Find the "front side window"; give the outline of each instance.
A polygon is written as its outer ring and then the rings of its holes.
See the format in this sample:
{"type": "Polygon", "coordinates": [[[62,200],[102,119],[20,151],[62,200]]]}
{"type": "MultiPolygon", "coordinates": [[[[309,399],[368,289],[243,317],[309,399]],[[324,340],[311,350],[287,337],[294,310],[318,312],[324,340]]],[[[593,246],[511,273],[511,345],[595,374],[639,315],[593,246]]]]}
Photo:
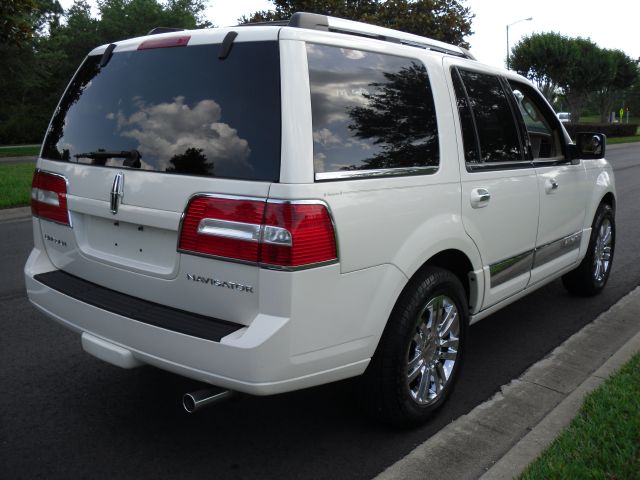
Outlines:
{"type": "Polygon", "coordinates": [[[220,44],[116,52],[102,69],[99,64],[102,56],[91,56],[86,59],[65,93],[53,118],[43,146],[43,158],[106,167],[130,168],[175,174],[185,174],[262,181],[278,181],[280,166],[280,81],[278,44],[274,41],[259,42],[237,42],[225,60],[218,59],[220,44]]]}
{"type": "Polygon", "coordinates": [[[519,162],[524,160],[523,154],[513,114],[508,99],[498,76],[461,69],[457,69],[464,86],[464,92],[456,91],[456,96],[466,93],[468,104],[472,112],[475,127],[479,144],[479,151],[476,158],[467,157],[467,163],[471,165],[478,165],[511,162],[519,162]]]}
{"type": "Polygon", "coordinates": [[[556,159],[562,156],[561,148],[560,133],[557,122],[553,120],[553,113],[532,87],[513,81],[509,81],[517,105],[530,141],[532,155],[534,160],[541,159],[556,159]]]}
{"type": "Polygon", "coordinates": [[[439,163],[439,145],[436,116],[431,86],[425,66],[420,61],[389,55],[307,43],[312,112],[315,177],[320,180],[340,177],[331,173],[387,169],[435,170],[439,163]]]}

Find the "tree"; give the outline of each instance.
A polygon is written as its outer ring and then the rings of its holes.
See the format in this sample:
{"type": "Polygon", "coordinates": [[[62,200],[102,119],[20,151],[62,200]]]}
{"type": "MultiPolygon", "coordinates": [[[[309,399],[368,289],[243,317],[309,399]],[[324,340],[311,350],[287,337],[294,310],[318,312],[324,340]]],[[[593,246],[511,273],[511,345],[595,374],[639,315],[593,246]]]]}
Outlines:
{"type": "Polygon", "coordinates": [[[357,138],[373,140],[373,144],[382,146],[382,150],[371,157],[364,160],[360,166],[345,167],[346,170],[380,168],[389,168],[423,166],[427,163],[433,165],[437,165],[438,157],[438,146],[436,118],[432,97],[423,93],[431,91],[425,66],[414,63],[409,67],[404,67],[398,72],[384,72],[386,82],[368,84],[375,93],[366,93],[362,95],[370,102],[367,106],[358,106],[350,109],[349,114],[351,121],[349,128],[357,138]]]}
{"type": "Polygon", "coordinates": [[[534,34],[525,38],[512,48],[509,65],[516,71],[534,81],[551,102],[557,93],[563,93],[574,121],[579,119],[585,101],[589,93],[602,89],[608,82],[611,68],[609,55],[590,40],[581,38],[570,38],[557,33],[534,34]]]}
{"type": "Polygon", "coordinates": [[[609,60],[608,79],[604,86],[594,93],[594,99],[599,111],[601,123],[607,121],[616,101],[620,102],[623,96],[623,92],[629,89],[638,79],[639,74],[638,69],[638,61],[630,58],[623,52],[619,50],[604,50],[603,53],[607,55],[609,60]]]}
{"type": "Polygon", "coordinates": [[[560,79],[569,65],[570,45],[567,38],[558,33],[551,32],[542,34],[537,34],[525,37],[516,45],[512,49],[509,60],[510,65],[512,69],[525,76],[535,83],[548,100],[552,103],[556,92],[560,87],[560,79]]]}
{"type": "Polygon", "coordinates": [[[270,0],[274,5],[274,10],[254,12],[251,16],[239,18],[240,23],[283,20],[289,19],[296,12],[300,11],[330,15],[374,24],[436,39],[442,41],[468,47],[463,37],[472,35],[471,22],[474,16],[469,9],[456,0],[323,0],[270,0]]]}
{"type": "MultiPolygon", "coordinates": [[[[143,0],[98,0],[99,18],[94,18],[87,0],[77,0],[64,14],[57,0],[16,0],[15,4],[26,3],[35,6],[22,15],[29,25],[28,36],[18,41],[0,43],[0,63],[4,72],[0,77],[0,143],[36,142],[41,140],[53,110],[64,89],[83,58],[96,46],[135,36],[144,35],[152,28],[160,26],[195,28],[210,26],[203,16],[205,0],[143,0]]],[[[0,13],[4,13],[6,2],[0,2],[0,13]]],[[[0,22],[7,22],[1,16],[0,22]]]]}

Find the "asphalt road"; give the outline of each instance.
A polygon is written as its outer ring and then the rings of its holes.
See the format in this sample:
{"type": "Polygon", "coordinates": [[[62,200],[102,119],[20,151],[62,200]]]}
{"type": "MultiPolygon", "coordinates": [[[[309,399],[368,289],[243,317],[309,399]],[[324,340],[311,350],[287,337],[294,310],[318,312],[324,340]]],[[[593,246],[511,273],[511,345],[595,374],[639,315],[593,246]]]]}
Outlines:
{"type": "Polygon", "coordinates": [[[9,478],[147,478],[286,479],[317,478],[346,479],[371,478],[450,422],[493,395],[501,385],[508,383],[640,283],[639,213],[640,193],[640,143],[609,148],[608,157],[615,167],[618,192],[618,238],[612,276],[606,290],[596,298],[585,299],[568,296],[558,280],[472,327],[464,372],[450,402],[426,426],[410,431],[398,431],[379,425],[364,417],[351,399],[354,382],[346,382],[270,397],[243,397],[189,416],[183,413],[178,404],[182,394],[195,386],[193,382],[149,367],[121,371],[82,352],[79,337],[45,318],[31,307],[25,297],[21,269],[31,247],[31,221],[0,222],[0,325],[0,475],[9,478]]]}

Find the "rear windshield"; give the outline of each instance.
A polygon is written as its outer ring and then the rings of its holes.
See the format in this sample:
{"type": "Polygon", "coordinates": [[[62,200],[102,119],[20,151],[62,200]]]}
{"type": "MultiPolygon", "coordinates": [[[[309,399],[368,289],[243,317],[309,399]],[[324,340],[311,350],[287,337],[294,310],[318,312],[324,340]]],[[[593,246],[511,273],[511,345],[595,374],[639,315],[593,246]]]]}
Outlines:
{"type": "Polygon", "coordinates": [[[216,44],[174,48],[163,48],[115,53],[104,69],[99,67],[101,56],[88,57],[69,86],[54,116],[44,142],[43,157],[48,159],[109,167],[130,168],[161,172],[263,181],[278,181],[280,165],[280,67],[277,41],[236,43],[226,59],[218,60],[220,45],[216,44]]]}

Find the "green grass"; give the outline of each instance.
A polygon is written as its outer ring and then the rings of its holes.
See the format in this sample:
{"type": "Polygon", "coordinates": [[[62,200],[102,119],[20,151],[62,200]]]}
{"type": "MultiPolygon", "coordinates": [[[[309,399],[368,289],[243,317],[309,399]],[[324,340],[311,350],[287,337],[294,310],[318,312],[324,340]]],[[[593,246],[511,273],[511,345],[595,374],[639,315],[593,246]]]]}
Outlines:
{"type": "Polygon", "coordinates": [[[0,146],[0,157],[28,156],[38,156],[40,151],[40,145],[18,145],[16,146],[0,146]]]}
{"type": "Polygon", "coordinates": [[[32,178],[35,167],[35,164],[27,164],[5,165],[0,165],[0,208],[6,208],[26,205],[30,204],[31,184],[32,178]]]}
{"type": "Polygon", "coordinates": [[[597,389],[589,394],[579,412],[570,425],[548,448],[536,461],[527,467],[520,478],[525,480],[544,479],[640,479],[640,353],[638,353],[618,372],[597,389]]]}

